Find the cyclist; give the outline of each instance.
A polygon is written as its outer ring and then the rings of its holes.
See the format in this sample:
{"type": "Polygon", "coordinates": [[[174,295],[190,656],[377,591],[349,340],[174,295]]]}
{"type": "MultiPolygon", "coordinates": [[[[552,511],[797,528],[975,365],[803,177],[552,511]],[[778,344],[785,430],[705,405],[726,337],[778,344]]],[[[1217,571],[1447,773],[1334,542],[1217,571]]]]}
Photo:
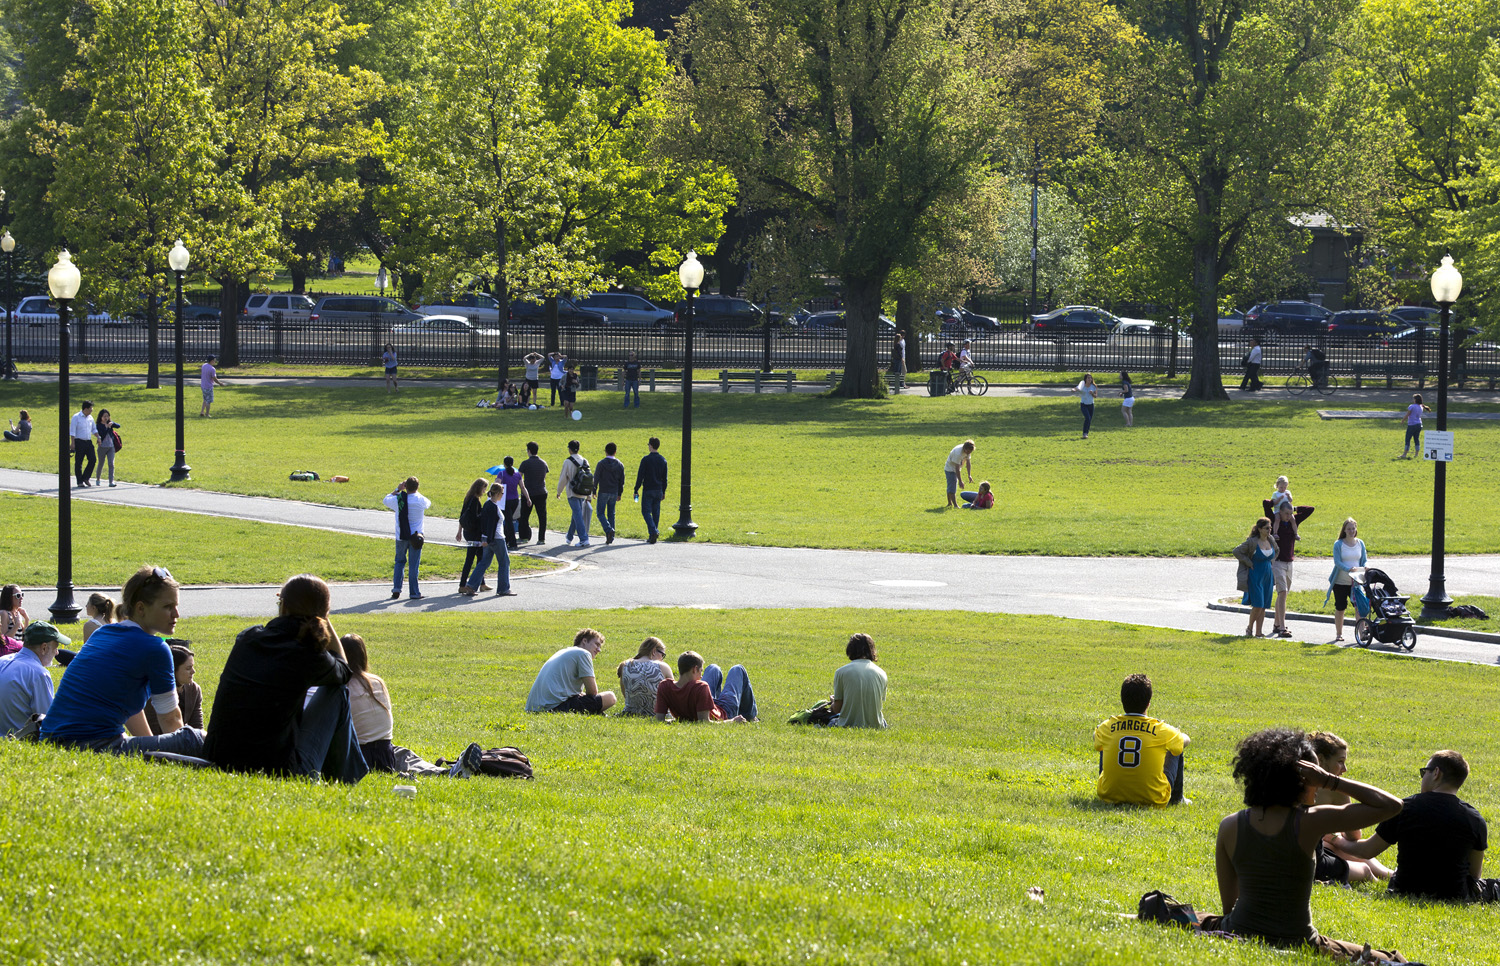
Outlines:
{"type": "Polygon", "coordinates": [[[1315,346],[1311,346],[1305,352],[1303,362],[1315,387],[1322,388],[1326,387],[1330,367],[1325,353],[1315,346]]]}

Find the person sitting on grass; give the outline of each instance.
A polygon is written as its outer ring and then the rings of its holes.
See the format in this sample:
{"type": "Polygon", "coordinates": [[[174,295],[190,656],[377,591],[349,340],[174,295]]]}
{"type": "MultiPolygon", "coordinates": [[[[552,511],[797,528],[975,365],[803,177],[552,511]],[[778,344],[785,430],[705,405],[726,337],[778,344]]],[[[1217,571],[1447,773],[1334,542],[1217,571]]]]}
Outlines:
{"type": "Polygon", "coordinates": [[[1380,951],[1320,935],[1311,921],[1310,897],[1314,881],[1318,844],[1324,835],[1393,818],[1401,812],[1402,802],[1391,794],[1373,786],[1330,774],[1316,763],[1316,751],[1301,730],[1278,728],[1253,733],[1240,742],[1233,758],[1233,776],[1243,784],[1246,808],[1225,817],[1218,827],[1215,862],[1223,915],[1200,919],[1200,928],[1260,939],[1276,947],[1306,947],[1336,959],[1351,959],[1363,953],[1367,962],[1405,962],[1399,953],[1380,951]],[[1348,794],[1354,801],[1345,805],[1313,805],[1319,788],[1348,794]]]}
{"type": "MultiPolygon", "coordinates": [[[[1391,878],[1391,870],[1374,859],[1365,860],[1341,853],[1332,846],[1338,837],[1328,834],[1320,843],[1317,858],[1316,881],[1334,884],[1353,884],[1391,878]]],[[[1317,753],[1320,766],[1332,775],[1341,776],[1347,772],[1348,742],[1332,732],[1313,732],[1308,737],[1317,753]]],[[[1318,805],[1343,805],[1349,802],[1348,794],[1319,788],[1314,803],[1318,805]]],[[[1356,841],[1360,838],[1359,829],[1344,832],[1348,838],[1356,841]]]]}
{"type": "Polygon", "coordinates": [[[1146,674],[1136,673],[1126,677],[1121,685],[1120,698],[1124,712],[1100,723],[1094,731],[1094,745],[1099,754],[1098,798],[1115,803],[1155,806],[1191,804],[1183,795],[1184,777],[1184,751],[1192,740],[1179,729],[1146,714],[1153,696],[1152,682],[1146,674]]]}
{"type": "Polygon", "coordinates": [[[84,642],[88,641],[94,631],[116,621],[116,606],[114,601],[106,595],[99,593],[92,593],[86,601],[85,614],[88,619],[85,623],[82,638],[84,642]]]}
{"type": "Polygon", "coordinates": [[[870,728],[887,728],[887,722],[883,715],[883,705],[886,697],[888,681],[887,673],[878,666],[876,647],[870,635],[859,633],[851,636],[846,646],[846,655],[849,662],[835,671],[833,692],[830,697],[831,709],[837,717],[831,722],[831,726],[870,728]]]}
{"type": "Polygon", "coordinates": [[[427,762],[409,750],[392,744],[394,722],[392,704],[384,679],[370,672],[367,645],[361,635],[345,633],[339,640],[352,674],[349,686],[350,714],[362,756],[371,771],[416,775],[467,778],[479,772],[482,749],[478,743],[471,743],[452,767],[443,767],[427,762]]]}
{"type": "MultiPolygon", "coordinates": [[[[174,672],[179,703],[184,723],[188,726],[201,730],[204,726],[202,704],[203,697],[201,687],[195,680],[195,655],[186,642],[172,639],[168,642],[174,663],[174,672]]],[[[154,708],[148,704],[146,708],[147,723],[153,734],[163,734],[165,730],[154,708]]]]}
{"type": "Polygon", "coordinates": [[[23,648],[0,659],[0,737],[12,734],[27,724],[33,714],[47,715],[53,699],[54,687],[50,673],[46,670],[53,662],[59,648],[71,645],[71,640],[50,623],[38,620],[27,627],[23,634],[23,648]]]}
{"type": "Polygon", "coordinates": [[[963,491],[958,495],[965,501],[962,508],[980,510],[993,508],[994,498],[991,489],[991,484],[987,481],[981,481],[978,491],[963,491]]]}
{"type": "Polygon", "coordinates": [[[171,651],[164,638],[170,637],[178,619],[178,585],[166,568],[143,566],[127,580],[122,591],[121,610],[125,619],[94,631],[88,643],[70,663],[40,730],[42,739],[64,746],[119,754],[157,751],[193,756],[203,750],[204,732],[183,724],[171,651]],[[153,735],[143,711],[148,701],[155,708],[163,734],[153,735]]]}
{"type": "Polygon", "coordinates": [[[19,424],[14,421],[9,421],[10,429],[3,432],[4,441],[29,441],[32,430],[32,425],[28,411],[23,409],[19,412],[20,420],[19,424]]]}
{"type": "MultiPolygon", "coordinates": [[[[29,622],[29,615],[22,605],[24,593],[17,584],[8,584],[0,589],[0,643],[4,643],[5,639],[19,643],[23,638],[23,633],[29,622]]],[[[6,653],[17,650],[17,645],[8,645],[6,653]]]]}
{"type": "Polygon", "coordinates": [[[1500,879],[1480,879],[1487,842],[1487,825],[1477,809],[1457,796],[1469,774],[1468,762],[1458,751],[1444,750],[1433,753],[1425,766],[1419,769],[1420,792],[1405,799],[1401,813],[1380,823],[1371,837],[1361,840],[1345,835],[1333,840],[1336,850],[1370,862],[1393,844],[1398,846],[1397,867],[1389,883],[1388,894],[1430,899],[1485,902],[1500,902],[1500,879]]]}
{"type": "Polygon", "coordinates": [[[658,686],[654,710],[658,721],[665,721],[669,713],[677,722],[748,723],[758,721],[755,701],[748,674],[743,665],[733,665],[726,677],[716,664],[705,667],[704,658],[690,649],[680,655],[677,661],[678,675],[677,681],[663,680],[658,686]]]}
{"type": "Polygon", "coordinates": [[[202,754],[221,768],[234,771],[323,778],[355,784],[370,770],[361,754],[352,722],[347,684],[353,675],[340,642],[329,621],[330,593],[328,585],[316,575],[300,574],[286,581],[278,594],[278,616],[266,624],[253,626],[239,633],[229,654],[216,693],[202,754]]]}
{"type": "Polygon", "coordinates": [[[621,683],[621,692],[624,704],[622,714],[628,716],[651,716],[654,712],[658,687],[662,682],[674,680],[673,670],[665,661],[667,651],[663,642],[654,635],[643,641],[633,659],[622,662],[617,666],[617,675],[621,683]]]}
{"type": "Polygon", "coordinates": [[[556,712],[601,715],[615,705],[617,699],[612,691],[599,692],[592,659],[599,654],[605,643],[605,636],[595,629],[586,628],[577,632],[572,645],[558,650],[542,666],[527,697],[525,711],[532,713],[556,712]]]}

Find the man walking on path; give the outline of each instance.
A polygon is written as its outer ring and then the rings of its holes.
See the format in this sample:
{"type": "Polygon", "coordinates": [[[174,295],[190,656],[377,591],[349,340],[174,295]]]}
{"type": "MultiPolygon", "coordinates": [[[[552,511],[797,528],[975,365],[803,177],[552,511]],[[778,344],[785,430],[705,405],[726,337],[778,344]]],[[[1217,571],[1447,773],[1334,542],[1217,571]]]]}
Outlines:
{"type": "Polygon", "coordinates": [[[92,440],[97,433],[97,427],[92,415],[93,406],[90,400],[84,400],[78,413],[73,415],[70,425],[70,452],[74,454],[76,485],[87,488],[96,464],[95,448],[92,440]]]}
{"type": "Polygon", "coordinates": [[[585,488],[581,486],[585,479],[592,484],[592,475],[587,460],[580,455],[580,441],[570,440],[568,444],[569,454],[559,474],[557,496],[567,498],[571,511],[571,520],[565,543],[570,544],[576,532],[579,540],[578,547],[589,547],[592,486],[585,488]]]}
{"type": "Polygon", "coordinates": [[[407,569],[410,600],[422,599],[418,582],[421,551],[424,540],[423,533],[424,513],[431,505],[431,501],[418,493],[419,481],[412,475],[382,500],[386,507],[395,511],[396,536],[392,601],[400,597],[403,568],[407,569]]]}
{"type": "Polygon", "coordinates": [[[1263,384],[1259,377],[1262,361],[1262,350],[1259,338],[1252,340],[1252,345],[1244,358],[1244,373],[1240,386],[1240,390],[1256,391],[1260,390],[1263,384]]]}
{"type": "Polygon", "coordinates": [[[616,443],[608,442],[605,447],[606,455],[595,468],[596,496],[596,513],[604,531],[607,545],[612,543],[615,537],[616,525],[616,502],[622,497],[625,477],[625,469],[622,462],[616,458],[616,443]]]}
{"type": "Polygon", "coordinates": [[[518,540],[529,540],[531,532],[530,522],[532,509],[537,513],[537,545],[544,545],[547,525],[547,477],[549,470],[548,464],[538,456],[539,448],[537,442],[527,442],[526,447],[529,457],[518,466],[528,498],[520,520],[518,540]]]}
{"type": "Polygon", "coordinates": [[[668,463],[658,452],[660,439],[652,436],[648,441],[649,453],[640,460],[634,491],[641,501],[641,511],[648,530],[648,544],[654,544],[658,541],[661,504],[664,498],[668,479],[668,463]]]}
{"type": "Polygon", "coordinates": [[[201,389],[203,399],[200,416],[209,418],[211,406],[214,400],[214,387],[223,385],[217,376],[217,371],[214,365],[217,359],[216,355],[210,355],[200,370],[201,389]]]}

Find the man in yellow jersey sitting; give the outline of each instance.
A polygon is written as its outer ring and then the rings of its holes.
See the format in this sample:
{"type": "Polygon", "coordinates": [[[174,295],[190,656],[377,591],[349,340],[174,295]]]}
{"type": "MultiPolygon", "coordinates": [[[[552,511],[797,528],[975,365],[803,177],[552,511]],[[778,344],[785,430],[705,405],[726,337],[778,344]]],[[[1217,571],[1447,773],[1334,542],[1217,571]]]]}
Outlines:
{"type": "Polygon", "coordinates": [[[1109,802],[1158,806],[1191,802],[1183,797],[1183,754],[1191,739],[1178,729],[1146,714],[1152,698],[1152,683],[1146,674],[1130,674],[1121,685],[1121,701],[1125,712],[1100,723],[1094,733],[1095,748],[1100,754],[1100,768],[1097,787],[1098,797],[1109,802]]]}

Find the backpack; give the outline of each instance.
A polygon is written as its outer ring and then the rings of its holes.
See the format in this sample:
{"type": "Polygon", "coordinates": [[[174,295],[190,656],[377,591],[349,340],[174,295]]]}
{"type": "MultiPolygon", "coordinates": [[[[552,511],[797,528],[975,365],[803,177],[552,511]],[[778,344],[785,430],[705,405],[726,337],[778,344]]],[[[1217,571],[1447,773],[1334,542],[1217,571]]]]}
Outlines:
{"type": "Polygon", "coordinates": [[[1454,618],[1488,620],[1488,615],[1483,609],[1471,604],[1462,604],[1453,606],[1449,610],[1449,615],[1454,618]]]}
{"type": "Polygon", "coordinates": [[[836,717],[831,707],[831,702],[825,699],[809,709],[795,713],[788,720],[788,724],[807,724],[825,727],[829,726],[836,717]]]}
{"type": "Polygon", "coordinates": [[[305,470],[292,473],[288,476],[290,481],[315,481],[319,480],[319,475],[314,471],[305,470]]]}
{"type": "Polygon", "coordinates": [[[529,758],[514,747],[502,747],[487,750],[482,753],[480,769],[481,773],[494,777],[507,777],[533,780],[533,771],[529,758]]]}
{"type": "Polygon", "coordinates": [[[596,487],[595,477],[586,460],[575,455],[568,458],[576,461],[577,470],[571,481],[570,488],[573,495],[579,497],[587,497],[594,494],[596,487]]]}
{"type": "Polygon", "coordinates": [[[1137,916],[1138,921],[1185,926],[1196,926],[1200,919],[1191,904],[1178,902],[1169,895],[1158,890],[1154,890],[1143,895],[1139,901],[1137,916]]]}
{"type": "Polygon", "coordinates": [[[123,441],[117,429],[111,429],[114,449],[118,452],[123,449],[123,441]]]}

